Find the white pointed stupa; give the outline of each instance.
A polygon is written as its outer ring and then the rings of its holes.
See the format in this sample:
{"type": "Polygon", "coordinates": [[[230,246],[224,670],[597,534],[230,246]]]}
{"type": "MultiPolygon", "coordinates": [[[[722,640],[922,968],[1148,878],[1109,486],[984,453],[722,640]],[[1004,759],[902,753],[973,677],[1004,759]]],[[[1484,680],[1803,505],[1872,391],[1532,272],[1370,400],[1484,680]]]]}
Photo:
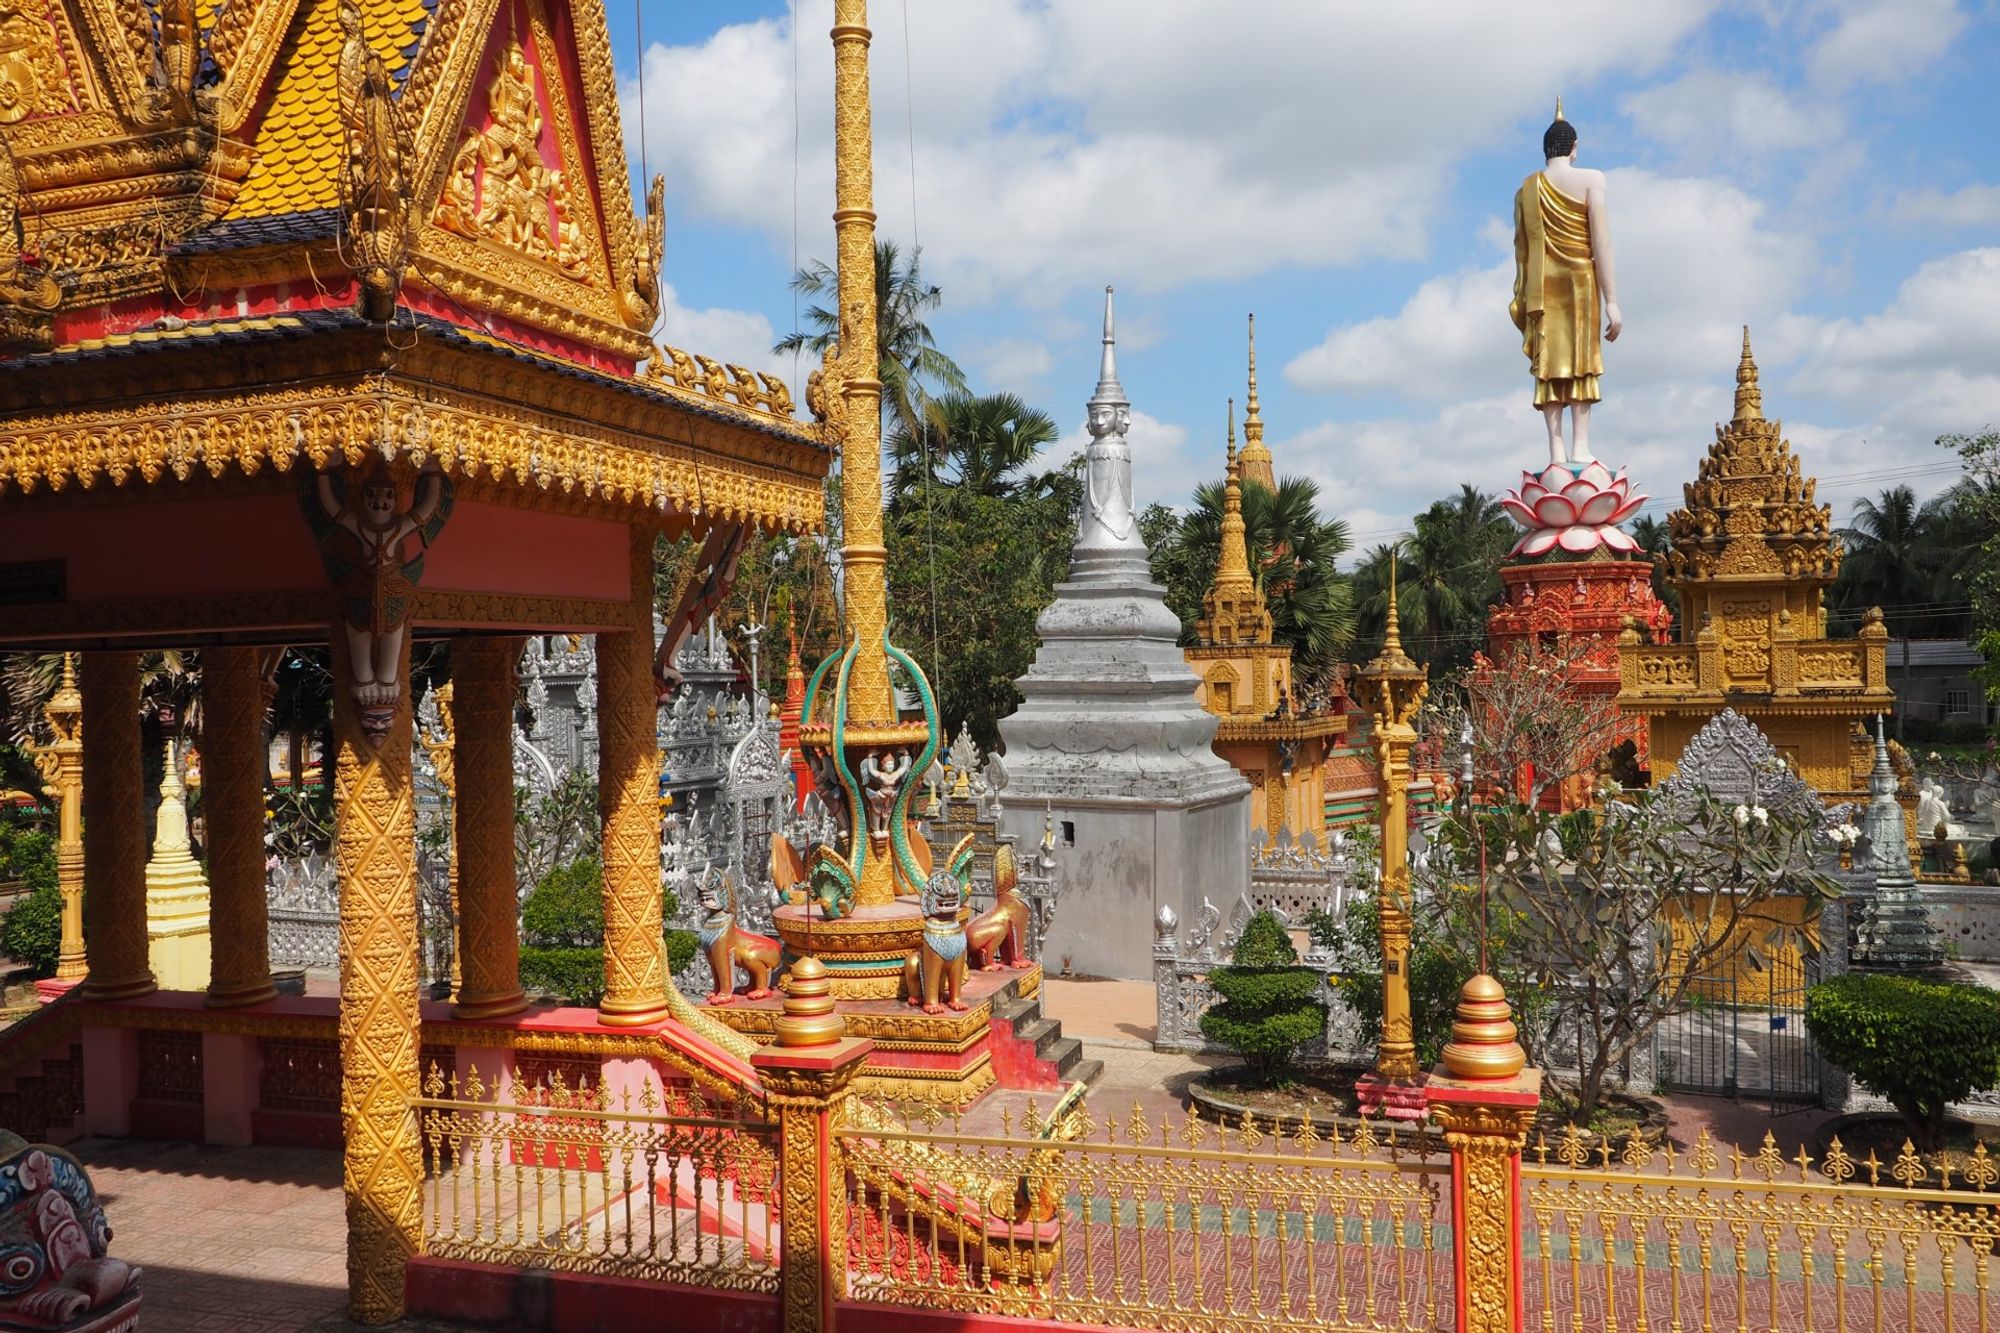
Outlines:
{"type": "Polygon", "coordinates": [[[1098,386],[1089,401],[1086,494],[1069,575],[1036,625],[1042,644],[1028,673],[1016,682],[1024,703],[999,725],[1004,747],[1003,830],[1033,845],[1052,816],[1064,872],[1064,892],[1043,950],[1045,967],[1087,975],[1143,980],[1153,975],[1153,923],[1164,906],[1182,920],[1197,920],[1204,898],[1228,905],[1247,891],[1250,817],[1248,783],[1211,747],[1219,720],[1200,703],[1200,683],[1178,646],[1180,624],[1151,575],[1133,499],[1129,401],[1117,377],[1111,288],[1107,288],[1098,386]]]}

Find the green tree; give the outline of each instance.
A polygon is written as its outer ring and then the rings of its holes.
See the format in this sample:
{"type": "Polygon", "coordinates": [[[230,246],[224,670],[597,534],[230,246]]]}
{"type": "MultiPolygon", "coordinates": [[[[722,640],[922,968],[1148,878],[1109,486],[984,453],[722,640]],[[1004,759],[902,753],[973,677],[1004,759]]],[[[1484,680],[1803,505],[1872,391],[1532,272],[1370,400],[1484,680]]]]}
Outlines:
{"type": "Polygon", "coordinates": [[[912,649],[931,680],[947,735],[966,729],[988,751],[998,746],[998,720],[1021,702],[1013,682],[1027,671],[1038,645],[1034,626],[1068,568],[1081,496],[1080,457],[1030,487],[1016,487],[1002,479],[996,495],[969,486],[937,485],[927,504],[922,487],[893,496],[885,526],[890,575],[890,605],[900,644],[912,649]]]}
{"type": "MultiPolygon", "coordinates": [[[[1249,558],[1274,620],[1274,640],[1292,647],[1297,668],[1307,678],[1317,678],[1339,661],[1351,642],[1355,624],[1352,589],[1336,563],[1349,547],[1348,527],[1340,520],[1321,517],[1317,484],[1307,477],[1283,477],[1274,491],[1253,480],[1241,483],[1241,507],[1249,558]]],[[[1181,549],[1174,555],[1201,578],[1191,609],[1195,618],[1219,560],[1226,482],[1216,481],[1199,486],[1192,507],[1179,523],[1171,538],[1181,549]]]]}
{"type": "Polygon", "coordinates": [[[1651,583],[1654,594],[1678,617],[1679,611],[1678,594],[1667,584],[1665,556],[1671,547],[1670,533],[1665,520],[1649,515],[1642,515],[1632,519],[1630,533],[1652,563],[1651,583]]]}
{"type": "Polygon", "coordinates": [[[1938,500],[1920,505],[1911,487],[1899,486],[1885,490],[1877,498],[1863,497],[1855,501],[1852,525],[1838,531],[1847,551],[1834,592],[1835,604],[1853,612],[1880,605],[1892,633],[1901,639],[1900,662],[1902,681],[1895,717],[1897,739],[1904,737],[1904,705],[1909,686],[1910,638],[1931,628],[1943,560],[1937,542],[1945,511],[1938,500]]]}
{"type": "Polygon", "coordinates": [[[1957,493],[1956,507],[1960,512],[1952,527],[1964,559],[1954,569],[1961,594],[1968,599],[1968,635],[1987,661],[1979,674],[1990,698],[2000,698],[2000,433],[1990,429],[1976,434],[1956,434],[1939,437],[1938,444],[1958,454],[1969,474],[1957,493]]]}
{"type": "Polygon", "coordinates": [[[1213,549],[1205,556],[1196,544],[1181,539],[1185,517],[1169,506],[1157,502],[1147,506],[1138,516],[1138,529],[1149,550],[1150,573],[1154,582],[1165,588],[1165,602],[1181,622],[1180,643],[1192,645],[1203,596],[1211,580],[1217,559],[1213,549]]]}
{"type": "MultiPolygon", "coordinates": [[[[885,415],[895,428],[913,429],[921,420],[932,386],[961,393],[967,386],[961,367],[938,348],[925,317],[942,304],[942,288],[923,280],[920,248],[911,250],[906,259],[895,241],[879,237],[874,247],[878,353],[885,415]]],[[[804,317],[810,330],[790,333],[775,344],[773,351],[822,353],[838,341],[839,318],[835,310],[839,278],[835,266],[816,260],[793,276],[792,290],[823,303],[809,306],[804,317]]]]}
{"type": "Polygon", "coordinates": [[[924,503],[927,485],[934,492],[1003,496],[1046,490],[1053,482],[1052,474],[1028,475],[1027,471],[1044,447],[1055,443],[1060,433],[1053,419],[1012,393],[979,395],[955,391],[931,400],[915,426],[898,425],[887,442],[892,466],[892,491],[900,497],[924,503]]]}
{"type": "Polygon", "coordinates": [[[1411,534],[1373,549],[1354,571],[1355,595],[1360,618],[1357,660],[1367,660],[1380,649],[1386,625],[1391,553],[1396,557],[1397,599],[1402,641],[1412,657],[1440,673],[1464,667],[1485,640],[1484,622],[1488,608],[1500,596],[1499,565],[1517,532],[1493,496],[1463,484],[1456,495],[1435,502],[1415,518],[1411,534]]]}
{"type": "Polygon", "coordinates": [[[20,827],[11,822],[0,822],[0,881],[20,881],[29,891],[19,898],[0,921],[0,954],[29,966],[34,978],[53,976],[59,958],[61,903],[55,852],[55,841],[49,834],[20,827]]]}

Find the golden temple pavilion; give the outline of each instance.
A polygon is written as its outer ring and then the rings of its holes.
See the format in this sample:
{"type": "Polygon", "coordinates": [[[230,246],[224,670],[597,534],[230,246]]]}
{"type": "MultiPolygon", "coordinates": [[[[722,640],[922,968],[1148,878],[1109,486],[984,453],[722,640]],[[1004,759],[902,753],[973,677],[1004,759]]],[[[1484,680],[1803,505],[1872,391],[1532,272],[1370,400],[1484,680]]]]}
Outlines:
{"type": "Polygon", "coordinates": [[[1672,547],[1666,555],[1667,583],[1680,594],[1679,643],[1643,643],[1636,627],[1622,634],[1620,706],[1649,724],[1653,780],[1665,780],[1694,733],[1726,706],[1755,722],[1794,771],[1829,801],[1867,802],[1865,757],[1857,776],[1853,745],[1856,723],[1889,709],[1893,699],[1886,675],[1887,634],[1879,611],[1871,611],[1854,640],[1828,639],[1822,597],[1838,573],[1842,550],[1832,530],[1830,506],[1815,502],[1816,480],[1803,474],[1778,421],[1766,420],[1747,328],[1737,371],[1733,418],[1719,427],[1695,480],[1685,486],[1685,504],[1668,516],[1672,547]]]}

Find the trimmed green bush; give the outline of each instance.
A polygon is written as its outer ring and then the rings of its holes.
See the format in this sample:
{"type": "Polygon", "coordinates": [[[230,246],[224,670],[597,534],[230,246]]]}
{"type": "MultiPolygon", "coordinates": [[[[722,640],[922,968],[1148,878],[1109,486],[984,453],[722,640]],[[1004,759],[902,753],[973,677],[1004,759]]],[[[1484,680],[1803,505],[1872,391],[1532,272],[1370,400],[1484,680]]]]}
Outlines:
{"type": "Polygon", "coordinates": [[[1285,1083],[1298,1048],[1323,1032],[1328,1008],[1317,998],[1322,978],[1313,970],[1298,966],[1296,951],[1277,917],[1266,910],[1251,917],[1233,953],[1231,965],[1213,970],[1208,979],[1222,1001],[1203,1015],[1199,1024],[1204,1037],[1230,1048],[1244,1061],[1246,1081],[1264,1087],[1285,1083]]]}
{"type": "Polygon", "coordinates": [[[700,947],[696,932],[670,928],[666,933],[668,965],[672,974],[680,976],[693,962],[700,947]]]}
{"type": "Polygon", "coordinates": [[[584,1007],[596,1007],[605,992],[604,958],[602,947],[579,947],[523,945],[520,954],[520,977],[524,989],[554,996],[568,1004],[584,1007]]]}
{"type": "Polygon", "coordinates": [[[604,936],[602,864],[596,856],[586,856],[549,870],[530,892],[522,907],[522,929],[526,940],[537,946],[581,948],[602,945],[604,936]]]}
{"type": "Polygon", "coordinates": [[[20,881],[30,889],[0,920],[0,954],[29,966],[37,979],[55,974],[60,948],[61,897],[58,885],[54,839],[47,834],[0,824],[0,881],[20,881]]]}
{"type": "Polygon", "coordinates": [[[1806,1022],[1812,1039],[1825,1057],[1845,1068],[1860,1085],[1890,1101],[1908,1124],[1912,1140],[1928,1151],[1940,1146],[1949,1104],[2000,1083],[2000,994],[1974,985],[1932,983],[1896,976],[1853,972],[1812,986],[1806,995],[1806,1022]]]}

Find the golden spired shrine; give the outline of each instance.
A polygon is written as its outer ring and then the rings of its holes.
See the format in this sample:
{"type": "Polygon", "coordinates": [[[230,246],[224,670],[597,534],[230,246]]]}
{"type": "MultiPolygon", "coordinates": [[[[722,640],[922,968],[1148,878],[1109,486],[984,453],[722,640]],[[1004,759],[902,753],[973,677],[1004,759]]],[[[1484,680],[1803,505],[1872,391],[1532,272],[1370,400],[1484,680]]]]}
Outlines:
{"type": "Polygon", "coordinates": [[[1803,475],[1778,422],[1766,419],[1747,327],[1737,370],[1733,418],[1718,429],[1695,481],[1685,485],[1685,505],[1668,516],[1672,547],[1665,557],[1668,583],[1680,596],[1678,644],[1650,644],[1632,627],[1622,634],[1620,707],[1648,722],[1654,783],[1671,776],[1683,748],[1707,721],[1727,706],[1753,721],[1797,774],[1830,801],[1866,802],[1867,757],[1855,757],[1855,724],[1892,707],[1886,672],[1887,633],[1879,611],[1871,611],[1854,640],[1828,640],[1821,599],[1838,572],[1842,550],[1832,532],[1830,506],[1815,502],[1816,481],[1803,475]]]}
{"type": "Polygon", "coordinates": [[[1249,359],[1249,389],[1244,426],[1247,447],[1237,452],[1233,403],[1230,410],[1221,540],[1216,572],[1205,595],[1195,644],[1183,651],[1202,680],[1202,704],[1221,719],[1213,745],[1252,785],[1252,827],[1273,839],[1284,829],[1323,841],[1326,832],[1324,760],[1335,739],[1345,733],[1348,719],[1342,710],[1307,710],[1296,697],[1291,647],[1273,641],[1273,619],[1250,558],[1242,507],[1244,482],[1255,480],[1269,493],[1275,492],[1271,453],[1262,442],[1263,428],[1257,396],[1253,315],[1249,359]]]}

